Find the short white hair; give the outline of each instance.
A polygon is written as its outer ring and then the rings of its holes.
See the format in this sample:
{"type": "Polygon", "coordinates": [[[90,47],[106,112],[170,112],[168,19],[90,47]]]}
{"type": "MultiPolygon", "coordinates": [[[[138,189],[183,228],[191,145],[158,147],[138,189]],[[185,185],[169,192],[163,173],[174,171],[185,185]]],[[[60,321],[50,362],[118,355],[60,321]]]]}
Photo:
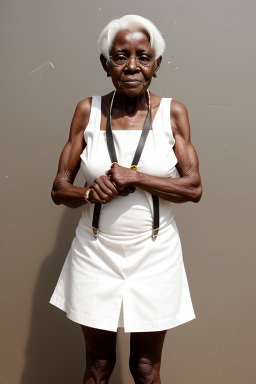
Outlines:
{"type": "Polygon", "coordinates": [[[124,30],[128,30],[132,32],[141,31],[145,31],[149,36],[149,41],[157,59],[163,54],[166,45],[161,33],[153,23],[149,20],[143,17],[136,15],[126,15],[118,19],[113,20],[107,24],[100,34],[98,41],[100,54],[101,53],[108,61],[110,57],[110,52],[116,35],[119,31],[124,30]]]}

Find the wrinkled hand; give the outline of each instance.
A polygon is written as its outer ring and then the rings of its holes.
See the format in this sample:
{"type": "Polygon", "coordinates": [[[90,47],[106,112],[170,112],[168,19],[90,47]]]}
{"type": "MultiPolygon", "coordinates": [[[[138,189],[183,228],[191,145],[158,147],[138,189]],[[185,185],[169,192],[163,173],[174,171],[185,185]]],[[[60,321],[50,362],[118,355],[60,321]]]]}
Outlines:
{"type": "Polygon", "coordinates": [[[103,175],[96,179],[95,179],[93,184],[91,187],[90,197],[90,201],[94,203],[99,202],[97,203],[105,204],[111,200],[118,195],[118,191],[115,185],[110,181],[110,177],[108,176],[103,175]]]}
{"type": "Polygon", "coordinates": [[[135,182],[136,178],[136,175],[137,171],[132,169],[121,166],[117,163],[113,163],[111,167],[107,172],[106,170],[106,174],[110,179],[110,180],[116,187],[119,192],[120,195],[125,195],[122,193],[124,193],[128,194],[133,192],[137,189],[131,185],[135,182]]]}

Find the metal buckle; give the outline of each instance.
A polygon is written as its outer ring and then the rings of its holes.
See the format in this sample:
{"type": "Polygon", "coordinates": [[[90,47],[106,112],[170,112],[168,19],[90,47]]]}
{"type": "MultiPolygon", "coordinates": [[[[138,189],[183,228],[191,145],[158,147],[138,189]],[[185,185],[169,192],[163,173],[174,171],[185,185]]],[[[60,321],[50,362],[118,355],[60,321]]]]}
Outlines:
{"type": "Polygon", "coordinates": [[[95,238],[98,238],[98,228],[93,227],[93,233],[95,238]]]}
{"type": "Polygon", "coordinates": [[[154,229],[153,227],[152,232],[152,238],[154,241],[157,237],[159,230],[159,228],[154,229]]]}

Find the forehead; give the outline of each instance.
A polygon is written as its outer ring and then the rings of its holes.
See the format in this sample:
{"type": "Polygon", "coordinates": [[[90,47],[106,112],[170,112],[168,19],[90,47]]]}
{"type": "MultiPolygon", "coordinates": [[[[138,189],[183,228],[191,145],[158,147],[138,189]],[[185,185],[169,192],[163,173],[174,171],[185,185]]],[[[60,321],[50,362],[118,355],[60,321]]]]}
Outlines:
{"type": "Polygon", "coordinates": [[[122,30],[117,33],[113,42],[113,43],[111,51],[124,50],[129,50],[133,49],[138,50],[145,50],[154,52],[150,44],[148,35],[145,32],[141,31],[134,31],[134,32],[127,30],[122,30]]]}

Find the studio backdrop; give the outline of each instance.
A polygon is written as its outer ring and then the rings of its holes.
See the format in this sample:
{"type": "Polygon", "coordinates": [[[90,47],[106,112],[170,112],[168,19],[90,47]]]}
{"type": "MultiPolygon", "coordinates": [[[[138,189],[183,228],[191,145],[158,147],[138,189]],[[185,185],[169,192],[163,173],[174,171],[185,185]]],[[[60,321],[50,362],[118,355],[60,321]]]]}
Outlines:
{"type": "MultiPolygon", "coordinates": [[[[127,14],[137,14],[152,20],[163,34],[167,46],[157,78],[152,81],[151,91],[162,97],[171,97],[184,103],[188,110],[191,127],[192,142],[198,153],[203,184],[203,197],[199,204],[188,203],[175,206],[175,214],[183,247],[184,260],[197,319],[168,331],[163,353],[162,368],[163,384],[252,384],[256,382],[255,361],[255,327],[256,321],[255,298],[255,143],[256,139],[255,120],[255,72],[256,64],[255,41],[256,30],[255,25],[256,3],[252,0],[239,1],[181,0],[138,1],[96,0],[35,0],[2,0],[0,7],[1,71],[1,222],[1,309],[0,384],[77,384],[82,382],[85,356],[82,333],[79,326],[66,318],[65,314],[48,303],[70,246],[82,209],[70,209],[52,204],[50,193],[60,153],[68,137],[70,124],[77,103],[86,97],[105,94],[113,90],[111,82],[101,67],[97,45],[98,34],[111,19],[127,14]]],[[[132,384],[128,367],[129,347],[129,336],[121,330],[118,334],[117,363],[110,384],[132,384]]],[[[83,179],[79,173],[75,184],[83,186],[83,179]]]]}

